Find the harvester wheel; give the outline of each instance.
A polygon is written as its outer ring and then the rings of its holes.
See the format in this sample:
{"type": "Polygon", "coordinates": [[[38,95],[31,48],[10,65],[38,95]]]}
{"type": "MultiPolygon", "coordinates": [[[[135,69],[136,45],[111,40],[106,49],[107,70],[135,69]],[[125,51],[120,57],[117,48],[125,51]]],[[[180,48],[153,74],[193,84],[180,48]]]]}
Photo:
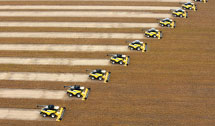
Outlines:
{"type": "Polygon", "coordinates": [[[47,117],[47,114],[45,113],[42,114],[43,117],[47,117]]]}
{"type": "Polygon", "coordinates": [[[153,34],[153,38],[156,38],[158,36],[154,35],[153,34]]]}
{"type": "Polygon", "coordinates": [[[56,116],[53,112],[51,115],[51,118],[55,118],[56,116]]]}
{"type": "Polygon", "coordinates": [[[115,61],[112,61],[112,64],[115,64],[115,61]]]}
{"type": "Polygon", "coordinates": [[[170,24],[168,24],[167,27],[170,27],[170,24]]]}
{"type": "Polygon", "coordinates": [[[102,79],[102,77],[97,78],[101,81],[102,79]]]}
{"type": "Polygon", "coordinates": [[[192,10],[191,6],[189,9],[190,10],[192,10]]]}
{"type": "Polygon", "coordinates": [[[79,98],[82,96],[79,94],[76,95],[78,99],[79,98]]]}
{"type": "Polygon", "coordinates": [[[141,50],[139,46],[137,49],[139,52],[141,50]]]}
{"type": "Polygon", "coordinates": [[[92,76],[91,79],[94,80],[95,80],[95,77],[92,76]]]}
{"type": "Polygon", "coordinates": [[[134,50],[133,46],[132,48],[131,46],[130,50],[134,50]]]}
{"type": "Polygon", "coordinates": [[[183,15],[180,15],[180,17],[183,17],[183,15]]]}
{"type": "Polygon", "coordinates": [[[164,24],[161,24],[162,27],[164,27],[164,24]]]}
{"type": "Polygon", "coordinates": [[[69,93],[69,97],[72,97],[74,95],[71,93],[69,93]]]}
{"type": "Polygon", "coordinates": [[[147,35],[147,38],[150,38],[150,35],[147,35]]]}
{"type": "Polygon", "coordinates": [[[121,65],[124,63],[121,61],[118,63],[121,65]]]}

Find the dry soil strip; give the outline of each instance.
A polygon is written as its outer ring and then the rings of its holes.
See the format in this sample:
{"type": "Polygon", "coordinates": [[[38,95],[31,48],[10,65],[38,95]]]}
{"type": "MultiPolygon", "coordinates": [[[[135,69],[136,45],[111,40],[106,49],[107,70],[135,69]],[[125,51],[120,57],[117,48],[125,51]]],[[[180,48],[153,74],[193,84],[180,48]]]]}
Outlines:
{"type": "Polygon", "coordinates": [[[121,12],[115,11],[1,11],[0,16],[11,17],[47,17],[118,17],[116,18],[122,17],[139,18],[170,18],[171,16],[171,14],[159,13],[141,12],[133,12],[125,11],[121,12]]]}
{"type": "Polygon", "coordinates": [[[107,22],[109,23],[101,22],[0,22],[0,27],[72,27],[89,28],[149,28],[154,27],[152,28],[159,27],[158,23],[119,23],[107,22]]]}
{"type": "Polygon", "coordinates": [[[53,81],[70,82],[84,82],[88,81],[88,74],[83,74],[67,73],[42,73],[26,72],[0,72],[0,80],[14,80],[31,81],[53,81]]]}
{"type": "MultiPolygon", "coordinates": [[[[133,0],[132,1],[145,2],[191,2],[191,0],[133,0]]],[[[78,0],[0,0],[1,1],[80,1],[78,0]]],[[[131,1],[131,0],[80,0],[83,1],[131,1]]]]}
{"type": "Polygon", "coordinates": [[[108,65],[110,64],[108,59],[94,59],[74,58],[30,58],[14,57],[0,57],[0,64],[17,64],[34,65],[60,65],[77,66],[103,66],[108,65]]]}
{"type": "Polygon", "coordinates": [[[0,8],[0,10],[3,10],[8,9],[6,10],[17,9],[15,10],[20,9],[41,9],[58,10],[67,10],[65,9],[72,10],[89,10],[87,9],[92,10],[163,10],[178,9],[178,7],[159,6],[81,6],[75,5],[77,6],[71,5],[64,6],[62,5],[58,6],[54,5],[56,6],[49,5],[51,6],[39,5],[14,5],[16,6],[12,5],[1,5],[0,8]]]}
{"type": "Polygon", "coordinates": [[[63,44],[0,44],[0,50],[11,51],[9,50],[18,51],[52,51],[69,52],[117,52],[125,52],[129,51],[127,46],[119,45],[81,45],[63,44]]]}
{"type": "Polygon", "coordinates": [[[0,32],[0,37],[11,38],[88,38],[111,39],[145,39],[144,34],[142,33],[102,33],[84,32],[0,32]]]}
{"type": "Polygon", "coordinates": [[[52,90],[36,89],[0,89],[0,98],[24,98],[33,99],[31,98],[37,99],[41,98],[42,99],[62,99],[66,96],[66,92],[65,91],[57,90],[52,90]]]}
{"type": "Polygon", "coordinates": [[[7,108],[0,108],[0,119],[18,120],[39,120],[41,118],[40,115],[40,111],[36,109],[23,109],[7,108]]]}

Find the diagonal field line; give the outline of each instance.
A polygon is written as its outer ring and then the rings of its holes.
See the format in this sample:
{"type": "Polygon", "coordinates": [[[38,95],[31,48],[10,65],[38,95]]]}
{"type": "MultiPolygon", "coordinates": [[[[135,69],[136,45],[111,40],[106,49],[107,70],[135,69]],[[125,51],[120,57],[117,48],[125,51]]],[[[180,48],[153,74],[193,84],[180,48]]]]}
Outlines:
{"type": "Polygon", "coordinates": [[[42,73],[26,72],[0,72],[0,80],[14,80],[31,81],[52,81],[69,82],[84,82],[88,81],[88,76],[87,74],[83,74],[67,73],[42,73]]]}
{"type": "Polygon", "coordinates": [[[40,98],[45,99],[64,99],[64,98],[66,95],[66,91],[58,90],[52,90],[36,89],[0,89],[0,98],[28,98],[32,99],[32,98],[36,99],[40,98]]]}
{"type": "Polygon", "coordinates": [[[7,108],[0,108],[0,119],[5,119],[20,120],[39,120],[41,119],[40,115],[40,111],[36,109],[23,109],[7,108]]]}
{"type": "Polygon", "coordinates": [[[101,33],[83,32],[0,32],[0,37],[13,38],[96,38],[113,39],[145,39],[144,34],[142,33],[101,33]]]}
{"type": "Polygon", "coordinates": [[[0,64],[14,64],[37,65],[60,65],[77,66],[88,66],[86,65],[95,66],[99,66],[110,65],[108,59],[93,59],[77,58],[32,58],[12,57],[0,57],[0,64]]]}
{"type": "Polygon", "coordinates": [[[157,23],[119,23],[107,22],[109,23],[103,22],[0,22],[0,27],[72,27],[89,28],[149,28],[154,27],[152,28],[159,27],[159,24],[157,23]]]}
{"type": "Polygon", "coordinates": [[[129,51],[127,46],[121,45],[81,45],[63,44],[0,44],[0,50],[9,51],[11,50],[16,51],[14,50],[19,51],[53,51],[70,52],[101,52],[105,51],[112,52],[125,52],[129,51]]]}
{"type": "Polygon", "coordinates": [[[61,6],[53,5],[0,5],[0,10],[7,9],[7,10],[16,9],[41,9],[58,10],[67,10],[65,9],[72,10],[103,10],[164,10],[177,9],[180,7],[166,6],[101,6],[103,5],[99,6],[97,5],[93,6],[87,5],[88,6],[72,5],[59,5],[61,6]]]}
{"type": "MultiPolygon", "coordinates": [[[[191,0],[132,0],[132,1],[133,2],[137,2],[135,1],[142,2],[191,2],[191,0]]],[[[1,1],[80,1],[78,0],[0,0],[1,1]]],[[[82,1],[115,1],[113,2],[120,1],[129,1],[130,3],[131,0],[81,0],[82,1]]]]}
{"type": "Polygon", "coordinates": [[[163,13],[159,13],[141,12],[132,12],[126,11],[122,12],[116,11],[1,11],[0,16],[11,17],[114,17],[121,17],[138,18],[170,18],[171,16],[171,14],[163,13]]]}

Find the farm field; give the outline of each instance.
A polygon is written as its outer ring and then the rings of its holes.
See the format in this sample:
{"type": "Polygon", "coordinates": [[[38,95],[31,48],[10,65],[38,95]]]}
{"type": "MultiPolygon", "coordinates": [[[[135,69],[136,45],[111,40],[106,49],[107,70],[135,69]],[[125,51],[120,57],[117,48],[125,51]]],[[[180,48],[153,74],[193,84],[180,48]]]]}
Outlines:
{"type": "Polygon", "coordinates": [[[77,126],[81,125],[92,126],[213,126],[215,122],[214,118],[215,114],[214,106],[215,86],[215,43],[215,26],[214,22],[215,18],[214,12],[215,1],[210,0],[206,3],[195,2],[198,9],[198,11],[188,10],[188,19],[172,17],[170,9],[176,9],[181,7],[180,2],[188,2],[191,0],[136,0],[132,1],[126,0],[61,0],[0,0],[0,113],[0,126],[77,126]],[[58,122],[50,118],[41,118],[37,104],[44,105],[52,104],[67,108],[62,121],[58,122]],[[65,86],[75,85],[76,84],[91,88],[88,99],[84,101],[74,98],[67,97],[65,86]],[[111,72],[110,81],[105,83],[88,79],[89,72],[85,71],[95,69],[104,69],[111,72]],[[121,53],[130,56],[130,63],[128,66],[113,64],[109,62],[110,57],[106,54],[116,54],[121,53]],[[133,41],[137,39],[149,44],[147,52],[136,51],[127,49],[128,41],[133,41]],[[161,30],[163,34],[163,39],[148,38],[144,36],[144,31],[152,27],[161,30]],[[176,21],[176,28],[160,27],[158,18],[165,18],[168,17],[176,21]]]}

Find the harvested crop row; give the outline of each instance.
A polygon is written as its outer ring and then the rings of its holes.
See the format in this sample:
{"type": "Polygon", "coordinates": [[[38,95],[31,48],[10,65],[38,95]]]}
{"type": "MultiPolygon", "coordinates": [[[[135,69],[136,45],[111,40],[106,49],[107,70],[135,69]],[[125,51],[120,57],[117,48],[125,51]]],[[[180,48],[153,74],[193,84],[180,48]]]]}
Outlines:
{"type": "Polygon", "coordinates": [[[108,65],[110,64],[108,59],[84,59],[78,58],[80,59],[70,58],[29,58],[15,57],[17,58],[11,57],[0,57],[0,64],[14,64],[37,65],[59,65],[76,66],[101,66],[108,65]]]}
{"type": "Polygon", "coordinates": [[[63,44],[0,44],[0,50],[7,50],[22,51],[20,50],[27,51],[52,51],[69,52],[106,52],[104,51],[111,52],[125,52],[129,51],[127,46],[119,45],[81,45],[63,44]]]}
{"type": "Polygon", "coordinates": [[[86,74],[64,73],[42,73],[26,72],[0,72],[0,80],[16,80],[33,81],[54,81],[71,82],[84,82],[88,81],[88,75],[86,74]]]}
{"type": "Polygon", "coordinates": [[[178,7],[159,6],[76,6],[72,5],[64,6],[65,5],[57,6],[56,5],[54,6],[36,5],[15,5],[17,6],[11,5],[3,5],[5,6],[0,6],[0,10],[4,10],[5,9],[10,10],[17,9],[15,10],[19,9],[23,10],[24,9],[32,9],[30,10],[38,9],[55,10],[67,10],[65,9],[72,10],[84,10],[88,9],[93,10],[164,10],[177,9],[178,7]]]}

